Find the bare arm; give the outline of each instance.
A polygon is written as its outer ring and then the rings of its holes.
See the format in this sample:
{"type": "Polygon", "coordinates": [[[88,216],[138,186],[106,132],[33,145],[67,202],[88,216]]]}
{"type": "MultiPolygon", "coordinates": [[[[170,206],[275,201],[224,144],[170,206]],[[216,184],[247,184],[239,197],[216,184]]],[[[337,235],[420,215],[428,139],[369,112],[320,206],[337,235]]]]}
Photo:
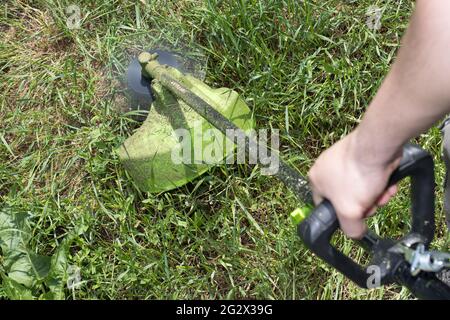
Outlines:
{"type": "Polygon", "coordinates": [[[385,191],[389,176],[398,165],[401,148],[406,141],[431,127],[436,121],[450,111],[450,0],[417,0],[416,9],[408,29],[402,41],[402,45],[397,58],[390,71],[369,107],[360,124],[354,131],[327,150],[323,152],[309,172],[309,176],[314,193],[315,203],[327,198],[333,203],[343,231],[349,236],[355,238],[361,237],[365,229],[364,218],[374,213],[377,206],[384,205],[396,191],[395,186],[385,191]]]}
{"type": "Polygon", "coordinates": [[[368,109],[358,129],[357,147],[362,150],[361,155],[377,161],[391,161],[401,146],[408,140],[426,130],[447,113],[450,112],[450,1],[444,0],[419,0],[409,27],[403,39],[401,48],[395,63],[368,109]]]}

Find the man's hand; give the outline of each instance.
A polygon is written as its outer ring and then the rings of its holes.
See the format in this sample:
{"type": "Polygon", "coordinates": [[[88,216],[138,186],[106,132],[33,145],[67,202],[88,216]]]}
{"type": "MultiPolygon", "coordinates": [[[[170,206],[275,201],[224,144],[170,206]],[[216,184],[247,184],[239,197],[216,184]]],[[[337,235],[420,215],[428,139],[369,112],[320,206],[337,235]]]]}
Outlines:
{"type": "Polygon", "coordinates": [[[397,58],[390,71],[369,107],[357,129],[322,154],[309,172],[316,204],[326,197],[335,207],[342,230],[349,236],[355,238],[361,237],[365,230],[364,218],[374,213],[377,207],[386,203],[395,192],[395,186],[386,190],[389,177],[398,164],[401,148],[407,141],[430,128],[434,123],[450,111],[450,0],[418,0],[410,25],[402,41],[402,45],[397,58]]]}
{"type": "Polygon", "coordinates": [[[365,218],[375,213],[377,206],[385,205],[396,192],[396,185],[386,189],[389,177],[398,166],[400,161],[399,157],[388,163],[379,163],[375,161],[364,162],[364,157],[358,154],[357,131],[354,131],[321,154],[309,172],[310,183],[313,190],[314,201],[317,205],[326,197],[334,206],[341,228],[348,237],[360,239],[366,231],[365,218]]]}

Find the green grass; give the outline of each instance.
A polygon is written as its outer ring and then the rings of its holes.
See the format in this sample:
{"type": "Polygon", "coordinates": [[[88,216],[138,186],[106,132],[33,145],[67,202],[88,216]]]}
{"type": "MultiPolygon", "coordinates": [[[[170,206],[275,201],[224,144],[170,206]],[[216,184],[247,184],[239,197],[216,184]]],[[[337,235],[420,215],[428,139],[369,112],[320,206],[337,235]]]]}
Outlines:
{"type": "MultiPolygon", "coordinates": [[[[399,299],[412,298],[407,291],[396,286],[367,291],[360,289],[305,250],[287,216],[299,203],[281,183],[246,166],[215,167],[193,183],[174,191],[156,195],[138,191],[123,169],[114,150],[140,125],[116,110],[124,107],[123,89],[116,79],[126,66],[126,59],[141,48],[161,44],[203,52],[208,65],[205,82],[214,87],[226,86],[238,91],[253,110],[259,128],[278,128],[281,133],[281,153],[304,174],[323,150],[355,127],[393,61],[412,9],[411,1],[264,0],[202,1],[124,0],[94,1],[13,0],[0,3],[0,198],[4,205],[31,214],[32,235],[30,246],[35,253],[52,255],[67,235],[77,231],[68,254],[69,263],[81,269],[82,286],[65,292],[68,299],[165,299],[188,298],[347,299],[399,299]],[[366,27],[366,10],[374,3],[384,9],[381,29],[375,32],[366,27]],[[80,6],[83,17],[81,29],[67,29],[65,8],[74,2],[80,6]]],[[[371,223],[383,234],[398,236],[405,232],[409,218],[406,184],[400,193],[371,223]]],[[[439,157],[440,132],[435,128],[417,140],[436,158],[439,195],[443,177],[443,167],[439,157]]],[[[440,200],[437,210],[439,231],[435,247],[444,247],[445,230],[440,200]]],[[[341,244],[347,252],[354,251],[350,242],[341,244]]],[[[0,282],[0,297],[8,296],[0,282]]],[[[362,260],[360,250],[353,255],[362,260]]]]}

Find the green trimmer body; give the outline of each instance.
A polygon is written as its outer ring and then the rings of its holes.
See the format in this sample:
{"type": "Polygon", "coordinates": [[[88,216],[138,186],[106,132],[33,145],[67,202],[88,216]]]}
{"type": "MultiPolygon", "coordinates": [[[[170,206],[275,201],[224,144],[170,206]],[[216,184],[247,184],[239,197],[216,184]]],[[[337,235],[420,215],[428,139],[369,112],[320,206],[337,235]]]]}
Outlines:
{"type": "MultiPolygon", "coordinates": [[[[154,193],[166,191],[182,186],[203,174],[212,166],[221,163],[234,152],[234,142],[227,143],[228,138],[216,129],[183,101],[163,86],[159,80],[155,78],[151,83],[151,90],[154,98],[147,117],[141,127],[131,136],[124,143],[118,150],[119,157],[124,166],[140,190],[154,193]]],[[[159,64],[155,59],[152,66],[157,69],[158,78],[168,76],[176,80],[190,91],[188,95],[192,93],[200,97],[242,130],[247,132],[255,127],[251,111],[243,99],[234,91],[227,88],[214,89],[192,76],[183,73],[172,67],[159,64]]]]}

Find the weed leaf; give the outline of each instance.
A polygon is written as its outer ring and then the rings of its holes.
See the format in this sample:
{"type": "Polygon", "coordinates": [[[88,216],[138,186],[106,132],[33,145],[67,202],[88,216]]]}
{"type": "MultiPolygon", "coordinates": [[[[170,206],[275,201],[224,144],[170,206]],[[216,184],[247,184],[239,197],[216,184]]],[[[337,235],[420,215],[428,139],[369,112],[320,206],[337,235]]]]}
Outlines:
{"type": "Polygon", "coordinates": [[[50,288],[49,292],[44,292],[37,296],[44,299],[64,299],[64,289],[68,266],[66,253],[68,252],[73,236],[66,237],[58,248],[55,254],[51,257],[38,254],[32,251],[29,247],[29,243],[31,232],[29,214],[17,213],[12,210],[4,209],[0,211],[0,247],[2,251],[3,263],[2,283],[7,296],[12,299],[32,299],[36,297],[32,293],[38,293],[45,288],[50,288]]]}

